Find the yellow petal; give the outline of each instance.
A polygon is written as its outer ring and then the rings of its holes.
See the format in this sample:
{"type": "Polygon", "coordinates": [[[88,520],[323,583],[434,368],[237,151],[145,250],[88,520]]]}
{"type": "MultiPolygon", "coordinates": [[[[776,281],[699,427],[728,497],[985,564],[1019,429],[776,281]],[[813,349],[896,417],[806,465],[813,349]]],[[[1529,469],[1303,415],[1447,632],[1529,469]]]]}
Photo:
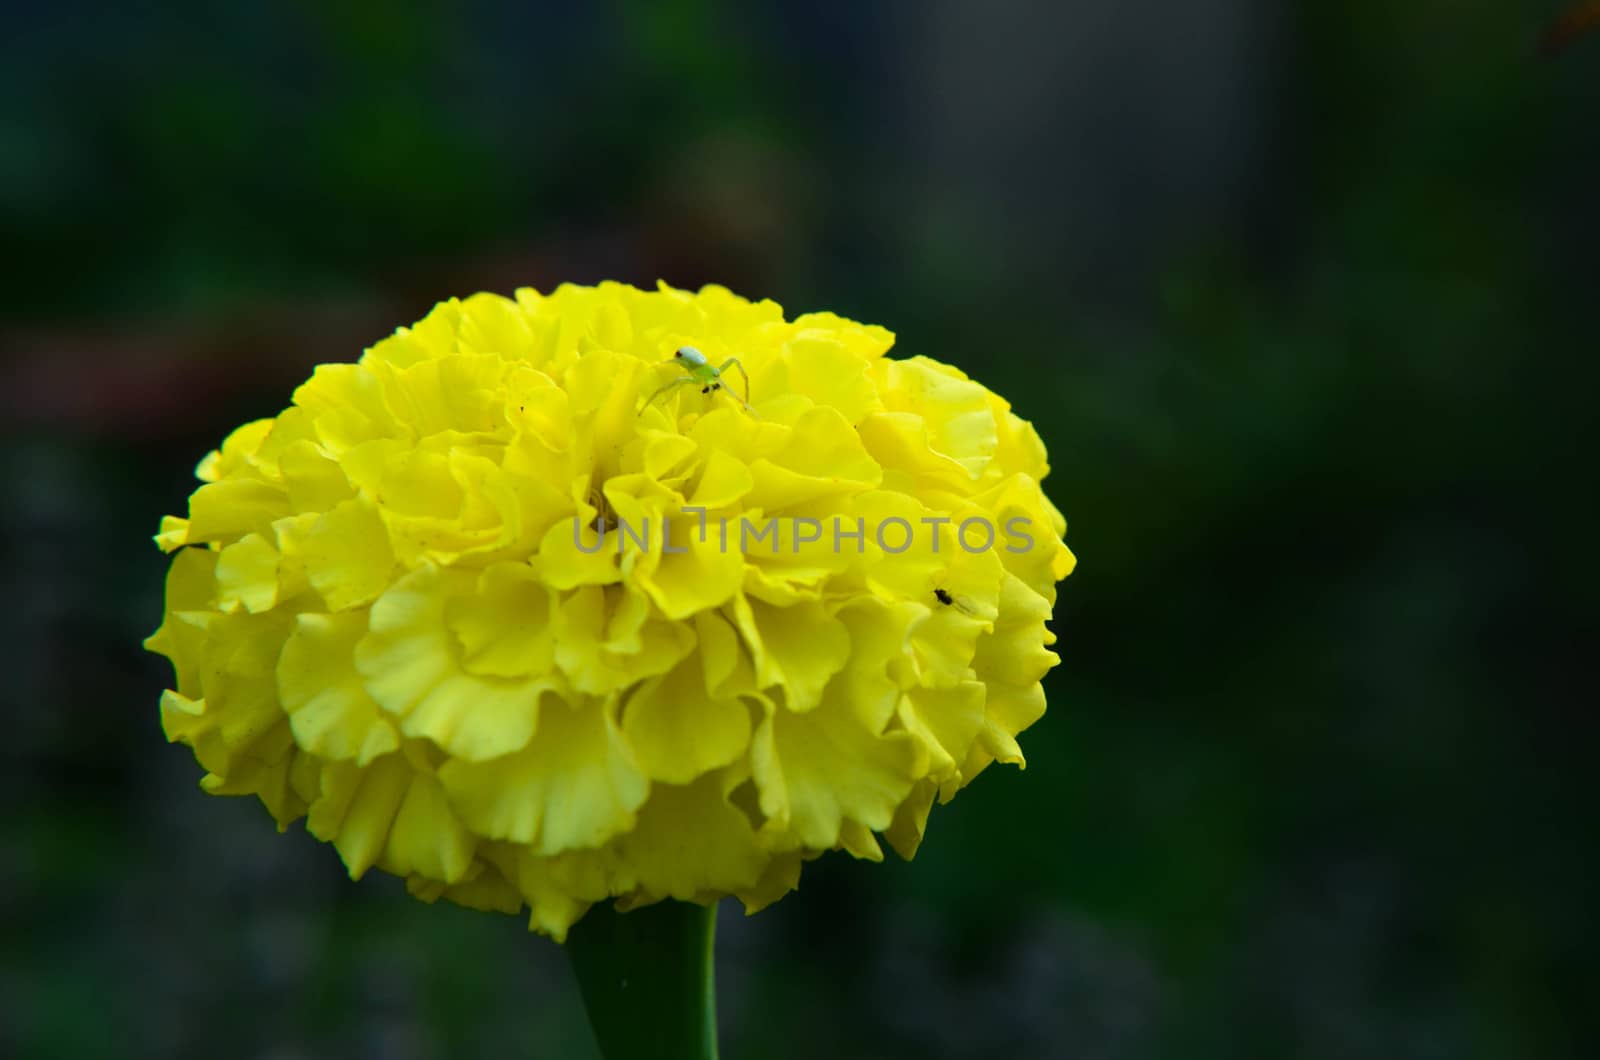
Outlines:
{"type": "Polygon", "coordinates": [[[775,855],[769,861],[759,880],[752,887],[734,892],[743,905],[747,915],[752,915],[771,904],[798,887],[804,854],[796,851],[775,855]]]}
{"type": "Polygon", "coordinates": [[[755,484],[749,467],[742,461],[719,449],[712,449],[706,456],[688,502],[690,506],[704,508],[710,511],[730,506],[749,493],[755,484]]]}
{"type": "Polygon", "coordinates": [[[853,349],[839,336],[815,328],[798,334],[786,344],[785,364],[789,385],[793,390],[837,411],[850,423],[858,422],[868,411],[882,406],[866,362],[859,350],[853,349]]]}
{"type": "Polygon", "coordinates": [[[849,633],[843,622],[828,614],[821,604],[799,604],[788,607],[775,607],[740,596],[734,600],[734,619],[755,662],[756,677],[760,688],[782,688],[790,711],[807,711],[816,706],[830,678],[840,670],[850,655],[849,633]]]}
{"type": "Polygon", "coordinates": [[[235,478],[203,485],[190,499],[188,542],[229,542],[247,533],[269,531],[273,521],[289,513],[287,497],[282,487],[265,481],[245,478],[235,478]]]}
{"type": "Polygon", "coordinates": [[[343,469],[319,444],[308,440],[299,440],[286,447],[279,461],[279,468],[284,478],[290,507],[298,512],[324,512],[353,496],[353,490],[343,469]]]}
{"type": "Polygon", "coordinates": [[[401,429],[395,423],[384,401],[381,384],[369,369],[359,364],[323,364],[315,369],[311,379],[294,392],[294,402],[312,415],[317,437],[337,458],[364,442],[392,436],[401,429]]]}
{"type": "Polygon", "coordinates": [[[638,681],[667,672],[694,649],[696,635],[688,625],[652,617],[648,599],[633,590],[618,586],[605,588],[590,586],[575,591],[561,606],[557,619],[556,662],[573,689],[590,694],[603,695],[624,689],[638,681]]]}
{"type": "Polygon", "coordinates": [[[493,865],[478,860],[469,871],[466,878],[457,883],[448,884],[423,876],[414,875],[407,878],[408,892],[424,901],[432,903],[442,898],[471,909],[516,914],[525,906],[522,896],[493,865]]]}
{"type": "Polygon", "coordinates": [[[537,568],[545,581],[554,589],[567,590],[580,586],[613,584],[622,578],[619,562],[619,533],[609,524],[602,529],[597,522],[597,510],[591,507],[570,516],[559,519],[545,531],[538,547],[537,568]]]}
{"type": "Polygon", "coordinates": [[[479,293],[463,300],[458,340],[460,349],[472,353],[486,353],[509,360],[527,356],[534,340],[527,316],[516,302],[495,294],[479,293]]]}
{"type": "Polygon", "coordinates": [[[636,767],[603,702],[587,699],[574,707],[552,701],[541,713],[539,731],[523,751],[486,761],[450,761],[440,768],[440,779],[462,818],[480,835],[527,845],[535,854],[552,855],[570,850],[595,847],[634,826],[635,812],[649,793],[649,783],[636,767]]]}
{"type": "Polygon", "coordinates": [[[706,689],[714,696],[729,697],[746,694],[754,694],[757,690],[753,666],[747,653],[741,650],[738,633],[727,619],[719,612],[707,612],[696,616],[695,623],[706,689]]]}
{"type": "Polygon", "coordinates": [[[669,898],[690,902],[757,886],[769,859],[745,815],[727,801],[725,777],[711,772],[688,785],[659,784],[652,787],[650,798],[640,813],[637,826],[616,843],[618,857],[636,867],[640,886],[647,900],[669,898]]]}
{"type": "Polygon", "coordinates": [[[722,548],[716,535],[709,528],[702,541],[697,520],[687,515],[653,520],[653,530],[664,535],[654,565],[639,567],[638,583],[668,619],[683,619],[697,612],[719,607],[732,598],[740,586],[744,572],[743,558],[736,550],[722,548]]]}
{"type": "Polygon", "coordinates": [[[273,419],[259,419],[242,425],[231,432],[225,440],[219,450],[209,455],[203,463],[204,473],[197,469],[197,477],[207,481],[213,481],[241,473],[246,469],[272,430],[274,423],[273,419]]]}
{"type": "Polygon", "coordinates": [[[952,367],[921,356],[902,361],[881,361],[877,366],[882,372],[886,406],[892,410],[916,413],[926,425],[928,444],[932,450],[962,465],[970,479],[977,479],[998,447],[998,430],[986,390],[952,367]]]}
{"type": "MultiPolygon", "coordinates": [[[[1040,719],[1045,713],[1045,698],[1042,686],[1038,684],[1024,687],[993,684],[988,687],[983,728],[980,735],[983,751],[995,760],[1025,767],[1025,759],[1015,737],[1040,719]]],[[[976,775],[970,768],[963,771],[969,775],[976,775]]]]}
{"type": "Polygon", "coordinates": [[[472,863],[475,839],[456,817],[438,780],[431,776],[418,773],[414,777],[399,807],[390,835],[384,859],[386,869],[398,875],[418,874],[449,883],[455,883],[464,879],[472,863]]]}
{"type": "Polygon", "coordinates": [[[314,761],[308,756],[287,747],[270,759],[248,757],[237,760],[226,777],[213,773],[206,775],[201,782],[202,789],[214,795],[256,795],[276,822],[280,833],[307,812],[307,801],[296,788],[295,777],[306,766],[316,769],[314,761]]]}
{"type": "Polygon", "coordinates": [[[925,834],[926,824],[938,786],[933,780],[920,780],[898,808],[891,824],[883,833],[898,854],[905,860],[911,860],[915,855],[925,834]]]}
{"type": "Polygon", "coordinates": [[[856,858],[880,863],[883,859],[882,851],[871,830],[855,821],[846,819],[841,826],[839,846],[846,850],[856,858]]]}
{"type": "Polygon", "coordinates": [[[191,548],[180,550],[173,558],[166,579],[164,620],[160,628],[143,643],[147,650],[166,656],[173,663],[176,689],[188,696],[202,696],[200,671],[206,660],[206,635],[204,627],[181,616],[189,613],[208,610],[213,606],[216,592],[215,569],[219,554],[208,550],[191,548]]]}
{"type": "MultiPolygon", "coordinates": [[[[1004,762],[1026,764],[1014,737],[1042,716],[1046,702],[1038,681],[1060,658],[1045,647],[1050,639],[1044,625],[1051,608],[1045,599],[1015,576],[1007,574],[1001,588],[997,620],[993,632],[979,638],[972,663],[976,676],[989,686],[986,716],[981,738],[987,755],[1004,762]]],[[[969,777],[977,774],[972,770],[963,770],[969,777]]]]}
{"type": "Polygon", "coordinates": [[[860,723],[849,704],[832,695],[814,710],[803,714],[781,709],[770,711],[754,736],[751,763],[763,813],[813,848],[831,848],[840,842],[840,828],[847,818],[876,831],[889,827],[897,808],[926,767],[926,756],[918,740],[907,732],[873,733],[860,723]]]}
{"type": "Polygon", "coordinates": [[[395,560],[384,523],[370,503],[359,499],[341,503],[321,517],[311,528],[301,543],[301,551],[309,581],[332,610],[343,610],[368,604],[388,587],[395,567],[395,560]]]}
{"type": "Polygon", "coordinates": [[[864,726],[874,732],[884,731],[901,697],[901,689],[894,672],[895,663],[905,655],[911,629],[924,610],[909,602],[891,605],[870,597],[862,597],[841,608],[837,616],[847,629],[851,650],[848,662],[834,678],[830,691],[849,703],[864,726]]]}
{"type": "Polygon", "coordinates": [[[397,812],[409,789],[414,772],[402,754],[389,754],[364,767],[343,763],[330,763],[324,768],[321,796],[310,806],[307,829],[318,838],[333,843],[343,859],[351,879],[359,879],[384,856],[397,812]]]}
{"type": "Polygon", "coordinates": [[[429,567],[413,572],[392,586],[372,607],[369,630],[356,647],[356,662],[368,693],[384,710],[397,718],[403,735],[431,740],[451,755],[474,761],[502,756],[527,745],[535,730],[540,692],[554,685],[554,677],[505,679],[473,674],[462,667],[454,641],[445,624],[446,592],[471,593],[475,580],[463,572],[445,572],[429,567]]]}
{"type": "Polygon", "coordinates": [[[423,437],[448,431],[491,434],[505,425],[504,407],[505,397],[501,385],[507,366],[499,356],[491,354],[456,354],[419,361],[401,368],[380,360],[369,367],[382,385],[384,400],[394,419],[423,437]]]}
{"type": "Polygon", "coordinates": [[[954,776],[965,761],[984,723],[985,685],[975,681],[968,681],[949,688],[912,688],[900,701],[898,715],[907,730],[921,738],[930,757],[929,775],[941,781],[954,776]]]}
{"type": "Polygon", "coordinates": [[[187,543],[189,521],[183,518],[172,516],[163,516],[160,525],[160,532],[153,538],[163,552],[172,552],[187,543]]]}
{"type": "Polygon", "coordinates": [[[750,465],[756,484],[745,500],[746,505],[772,513],[827,497],[870,489],[882,482],[882,471],[851,424],[840,412],[820,405],[805,412],[795,424],[785,446],[770,458],[753,459],[750,465]]]}
{"type": "Polygon", "coordinates": [[[269,610],[276,604],[279,590],[278,577],[279,552],[271,540],[253,532],[221,550],[216,569],[219,607],[224,610],[234,610],[241,606],[253,613],[269,610]]]}
{"type": "Polygon", "coordinates": [[[204,704],[202,713],[169,712],[163,702],[163,719],[169,738],[191,744],[202,767],[228,778],[236,766],[247,759],[260,763],[280,763],[293,741],[276,693],[273,670],[289,629],[289,617],[273,612],[256,616],[246,613],[178,612],[174,618],[201,631],[198,654],[205,664],[197,667],[200,697],[185,697],[204,704]]]}
{"type": "Polygon", "coordinates": [[[332,759],[354,759],[360,766],[399,748],[399,738],[392,724],[367,694],[354,661],[355,646],[367,630],[367,616],[363,611],[334,614],[302,613],[284,647],[276,669],[278,694],[297,742],[315,754],[332,759]]]}
{"type": "Polygon", "coordinates": [[[793,323],[796,338],[790,342],[814,338],[819,340],[836,341],[858,357],[869,360],[881,357],[892,347],[895,340],[894,334],[884,327],[859,323],[828,312],[815,312],[798,316],[793,323]]]}
{"type": "Polygon", "coordinates": [[[460,646],[463,668],[476,674],[510,678],[549,674],[554,664],[555,630],[555,597],[528,565],[508,562],[491,565],[480,574],[476,592],[449,598],[445,611],[446,623],[460,646]]]}
{"type": "Polygon", "coordinates": [[[690,659],[662,678],[646,681],[628,700],[622,723],[623,733],[641,769],[650,778],[677,784],[686,784],[702,774],[732,762],[746,750],[750,735],[749,709],[738,698],[716,698],[708,693],[701,664],[690,659]]]}

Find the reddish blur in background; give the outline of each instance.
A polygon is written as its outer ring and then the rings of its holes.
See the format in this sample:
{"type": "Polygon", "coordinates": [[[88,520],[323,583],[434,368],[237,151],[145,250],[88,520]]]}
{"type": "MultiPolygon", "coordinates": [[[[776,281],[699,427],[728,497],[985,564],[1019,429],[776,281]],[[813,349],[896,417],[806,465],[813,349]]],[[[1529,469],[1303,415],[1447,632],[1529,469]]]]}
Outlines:
{"type": "Polygon", "coordinates": [[[1600,39],[1574,32],[1556,57],[1539,48],[1562,3],[1027,3],[238,4],[180,13],[72,1],[8,11],[0,72],[0,232],[3,238],[4,722],[0,783],[0,1054],[13,1057],[593,1057],[561,951],[507,918],[412,902],[393,879],[346,880],[335,853],[296,828],[279,837],[258,804],[201,795],[191,753],[163,742],[155,704],[170,672],[138,645],[159,621],[164,560],[148,540],[163,513],[183,511],[195,461],[238,422],[276,413],[315,362],[346,359],[447,296],[577,281],[720,283],[799,312],[823,307],[895,329],[901,354],[927,353],[975,373],[1039,426],[1081,567],[1063,587],[1049,715],[1024,737],[1029,771],[992,770],[934,819],[915,864],[820,860],[795,895],[750,921],[723,909],[720,1009],[728,1057],[1510,1058],[1592,1056],[1597,1024],[1592,665],[1598,587],[1593,537],[1600,161],[1600,39]]]}

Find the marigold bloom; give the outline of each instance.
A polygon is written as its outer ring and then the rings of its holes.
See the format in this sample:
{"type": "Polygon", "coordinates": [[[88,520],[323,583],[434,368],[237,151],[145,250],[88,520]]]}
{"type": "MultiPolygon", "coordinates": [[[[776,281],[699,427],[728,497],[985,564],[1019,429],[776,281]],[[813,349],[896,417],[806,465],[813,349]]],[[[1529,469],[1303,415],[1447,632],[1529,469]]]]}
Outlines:
{"type": "Polygon", "coordinates": [[[166,517],[156,541],[173,555],[163,624],[146,645],[173,661],[176,685],[160,701],[167,738],[191,745],[213,794],[256,794],[283,828],[296,819],[337,848],[354,879],[373,867],[405,877],[414,895],[513,912],[529,907],[531,927],[560,939],[591,903],[617,897],[625,905],[737,895],[752,912],[796,887],[802,861],[834,848],[881,860],[876,832],[908,859],[917,849],[933,799],[948,800],[991,762],[1024,763],[1015,736],[1042,715],[1055,583],[1073,568],[1062,517],[1040,491],[1047,456],[1037,434],[1000,398],[953,368],[925,358],[890,359],[891,333],[822,312],[787,321],[773,302],[750,303],[721,288],[646,291],[613,284],[452,300],[366,351],[359,363],[321,365],[279,416],[241,426],[200,463],[187,518],[166,517]],[[645,403],[677,370],[663,361],[690,344],[716,365],[735,355],[749,374],[751,406],[695,385],[645,403]],[[750,545],[741,523],[777,533],[750,545]]]}

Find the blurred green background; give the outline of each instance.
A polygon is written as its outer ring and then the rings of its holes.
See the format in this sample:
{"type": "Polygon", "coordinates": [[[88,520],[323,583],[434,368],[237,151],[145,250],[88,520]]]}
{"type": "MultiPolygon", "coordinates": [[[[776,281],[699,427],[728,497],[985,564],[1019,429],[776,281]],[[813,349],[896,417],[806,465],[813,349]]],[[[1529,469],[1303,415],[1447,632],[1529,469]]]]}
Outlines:
{"type": "Polygon", "coordinates": [[[873,866],[835,854],[809,867],[799,892],[751,920],[723,908],[719,980],[726,1057],[1557,1058],[1597,1055],[1594,617],[1600,594],[1592,548],[1600,199],[1600,35],[1541,59],[1537,35],[1563,5],[1248,0],[743,4],[238,4],[207,10],[71,2],[8,10],[0,71],[0,231],[4,238],[4,583],[5,732],[0,756],[0,1054],[9,1057],[593,1057],[561,950],[507,918],[412,902],[394,879],[348,883],[336,856],[297,827],[281,837],[255,802],[202,796],[190,752],[163,743],[155,703],[170,671],[138,643],[158,623],[164,560],[148,540],[162,513],[183,511],[195,460],[241,420],[276,413],[315,362],[345,359],[446,296],[573,281],[719,282],[797,312],[824,307],[895,329],[901,354],[926,353],[970,370],[1039,426],[1081,568],[1063,585],[1049,715],[1023,738],[1029,770],[993,769],[934,819],[917,861],[873,866]]]}

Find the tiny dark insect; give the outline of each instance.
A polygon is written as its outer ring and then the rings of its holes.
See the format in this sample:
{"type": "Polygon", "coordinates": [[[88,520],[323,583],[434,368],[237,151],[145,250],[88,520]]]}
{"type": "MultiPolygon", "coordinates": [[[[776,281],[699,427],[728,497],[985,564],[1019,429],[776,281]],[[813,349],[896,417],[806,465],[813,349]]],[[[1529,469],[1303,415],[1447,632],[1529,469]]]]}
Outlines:
{"type": "Polygon", "coordinates": [[[967,602],[957,597],[942,587],[935,587],[933,591],[936,598],[940,604],[954,609],[964,615],[975,618],[979,617],[977,611],[967,602]]]}

